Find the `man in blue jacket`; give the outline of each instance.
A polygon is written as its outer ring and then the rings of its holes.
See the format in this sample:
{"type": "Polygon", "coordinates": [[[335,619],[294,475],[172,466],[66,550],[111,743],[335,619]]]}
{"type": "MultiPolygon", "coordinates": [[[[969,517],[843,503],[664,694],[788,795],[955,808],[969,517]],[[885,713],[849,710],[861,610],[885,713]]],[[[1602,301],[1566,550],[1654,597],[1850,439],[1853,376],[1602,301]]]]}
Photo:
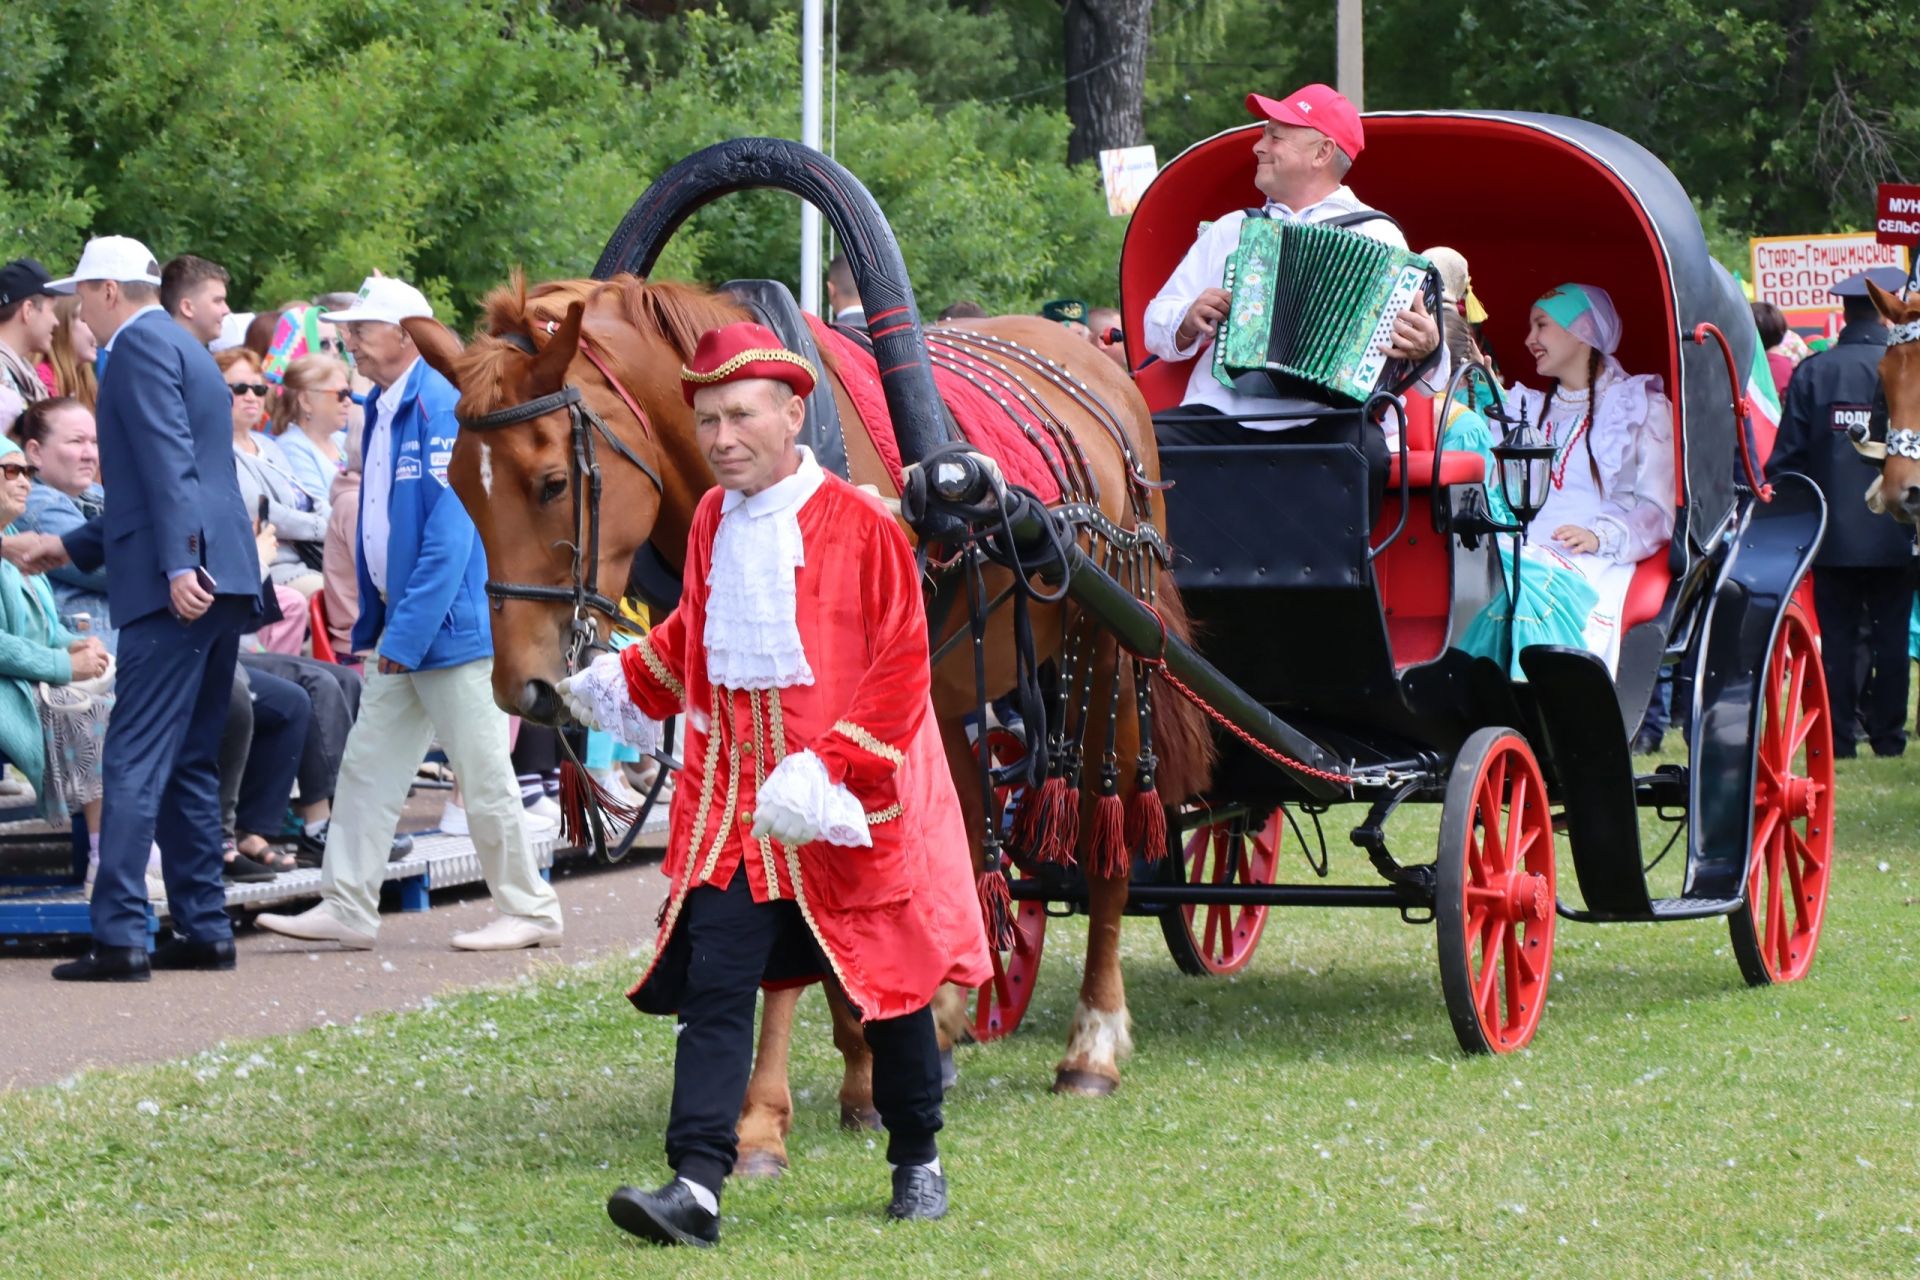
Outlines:
{"type": "Polygon", "coordinates": [[[374,654],[340,770],[323,863],[323,901],[300,915],[261,914],[262,928],[298,938],[371,949],[379,925],[378,898],[393,832],[416,766],[436,736],[461,781],[478,861],[501,915],[487,926],[451,939],[460,950],[502,950],[557,944],[563,933],[558,899],[539,875],[509,754],[507,718],[493,702],[491,633],[484,589],[486,563],[476,529],[445,478],[456,435],[457,388],[423,362],[400,320],[433,314],[423,294],[400,280],[376,276],[365,281],[353,306],[321,317],[340,326],[358,367],[378,388],[365,407],[357,566],[360,612],[351,636],[354,652],[374,654]]]}
{"type": "Polygon", "coordinates": [[[93,947],[84,957],[54,968],[57,980],[144,981],[152,968],[232,969],[236,963],[223,883],[217,755],[231,691],[239,638],[260,610],[258,555],[237,481],[231,445],[230,394],[212,357],[158,305],[159,265],[143,244],[122,236],[89,240],[74,275],[47,285],[50,291],[79,294],[80,314],[111,357],[99,393],[97,418],[104,480],[114,497],[106,512],[54,545],[80,569],[107,567],[110,608],[119,630],[115,703],[103,751],[105,791],[99,868],[91,901],[93,947]],[[157,838],[176,938],[148,957],[145,866],[157,838]]]}

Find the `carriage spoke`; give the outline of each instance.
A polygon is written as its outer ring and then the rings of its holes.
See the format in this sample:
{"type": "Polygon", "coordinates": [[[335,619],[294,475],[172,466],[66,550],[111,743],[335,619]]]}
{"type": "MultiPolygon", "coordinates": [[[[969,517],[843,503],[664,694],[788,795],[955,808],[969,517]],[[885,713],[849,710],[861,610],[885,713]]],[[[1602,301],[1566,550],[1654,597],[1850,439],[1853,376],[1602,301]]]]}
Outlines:
{"type": "Polygon", "coordinates": [[[1485,1025],[1492,1027],[1500,1025],[1493,1000],[1496,981],[1500,970],[1502,941],[1507,929],[1506,922],[1495,917],[1481,940],[1481,969],[1476,979],[1475,1004],[1481,1012],[1485,1025]]]}
{"type": "Polygon", "coordinates": [[[1810,735],[1819,722],[1821,714],[1819,708],[1808,708],[1805,716],[1797,724],[1786,751],[1786,756],[1782,763],[1782,769],[1787,768],[1804,747],[1810,735]]]}

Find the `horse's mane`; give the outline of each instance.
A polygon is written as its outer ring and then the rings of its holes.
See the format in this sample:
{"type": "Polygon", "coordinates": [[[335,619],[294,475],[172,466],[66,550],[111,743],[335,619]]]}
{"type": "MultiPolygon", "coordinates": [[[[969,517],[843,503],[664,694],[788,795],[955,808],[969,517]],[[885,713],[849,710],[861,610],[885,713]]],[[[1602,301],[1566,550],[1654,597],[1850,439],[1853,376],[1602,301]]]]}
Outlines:
{"type": "Polygon", "coordinates": [[[550,326],[559,324],[575,301],[591,307],[611,301],[619,317],[642,335],[662,337],[683,361],[691,359],[700,336],[710,329],[749,317],[746,310],[725,296],[699,287],[670,282],[650,283],[625,272],[609,280],[571,279],[528,285],[522,272],[515,270],[507,283],[489,293],[483,303],[485,333],[470,344],[460,358],[461,414],[472,417],[505,407],[516,393],[507,374],[507,363],[526,359],[523,353],[500,336],[520,333],[542,346],[550,326]]]}

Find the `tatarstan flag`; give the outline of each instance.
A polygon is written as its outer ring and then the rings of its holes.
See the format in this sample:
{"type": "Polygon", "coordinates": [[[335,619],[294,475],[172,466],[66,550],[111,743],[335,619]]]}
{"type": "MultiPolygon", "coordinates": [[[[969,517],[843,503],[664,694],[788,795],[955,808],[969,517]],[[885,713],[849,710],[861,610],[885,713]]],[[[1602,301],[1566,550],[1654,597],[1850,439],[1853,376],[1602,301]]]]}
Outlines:
{"type": "Polygon", "coordinates": [[[1762,470],[1772,450],[1782,415],[1782,407],[1765,351],[1756,330],[1753,341],[1754,357],[1745,391],[1749,406],[1753,440],[1758,455],[1754,459],[1756,471],[1762,470]]]}

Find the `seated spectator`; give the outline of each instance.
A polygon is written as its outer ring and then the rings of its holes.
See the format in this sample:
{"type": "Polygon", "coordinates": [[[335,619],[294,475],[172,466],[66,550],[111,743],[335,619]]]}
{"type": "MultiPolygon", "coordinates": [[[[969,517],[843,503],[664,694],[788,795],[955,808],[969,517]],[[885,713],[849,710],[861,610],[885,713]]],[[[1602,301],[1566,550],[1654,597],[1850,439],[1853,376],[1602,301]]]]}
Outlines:
{"type": "Polygon", "coordinates": [[[959,300],[949,305],[938,314],[937,321],[944,322],[963,319],[986,318],[989,313],[977,302],[970,300],[959,300]]]}
{"type": "Polygon", "coordinates": [[[355,556],[358,537],[359,494],[362,476],[361,437],[357,431],[348,433],[341,473],[335,478],[331,494],[332,507],[324,545],[324,608],[329,641],[339,661],[350,662],[352,655],[351,631],[358,616],[358,585],[355,556]]]}
{"type": "MultiPolygon", "coordinates": [[[[99,482],[99,454],[93,413],[75,398],[62,396],[36,402],[23,417],[17,432],[27,463],[38,471],[19,522],[20,529],[63,537],[103,513],[105,496],[99,482]]],[[[117,650],[117,635],[108,606],[106,569],[83,571],[68,563],[46,574],[62,625],[72,633],[96,636],[110,653],[117,650]]]]}
{"type": "Polygon", "coordinates": [[[330,505],[332,484],[342,468],[345,416],[352,400],[346,364],[327,355],[304,355],[292,361],[283,371],[281,392],[271,403],[271,432],[283,452],[302,491],[320,503],[330,505]]]}
{"type": "MultiPolygon", "coordinates": [[[[111,659],[99,639],[78,637],[61,626],[51,593],[41,577],[23,577],[13,565],[0,560],[0,753],[33,783],[44,818],[57,825],[68,823],[74,809],[85,813],[90,839],[90,866],[97,865],[100,833],[102,745],[113,700],[110,683],[103,687],[86,686],[109,674],[111,659]]],[[[29,464],[13,441],[0,439],[0,526],[9,526],[25,509],[31,484],[29,464]]]]}
{"type": "Polygon", "coordinates": [[[1776,304],[1764,301],[1755,301],[1750,305],[1777,392],[1784,398],[1793,372],[1800,358],[1782,344],[1790,331],[1783,312],[1776,304]]]}
{"type": "Polygon", "coordinates": [[[233,395],[232,419],[233,443],[241,493],[250,514],[257,516],[264,498],[266,523],[272,524],[279,546],[270,574],[274,582],[291,587],[308,598],[323,585],[319,570],[329,511],[328,500],[304,493],[294,478],[291,465],[275,439],[261,433],[269,389],[255,357],[247,348],[236,348],[214,356],[233,395]]]}
{"type": "Polygon", "coordinates": [[[301,685],[242,663],[236,666],[229,712],[220,755],[220,795],[225,879],[240,882],[263,881],[297,866],[294,855],[272,847],[283,829],[312,715],[311,702],[301,685]]]}
{"type": "Polygon", "coordinates": [[[78,295],[65,295],[55,300],[54,309],[57,320],[50,343],[49,358],[55,377],[54,395],[74,398],[91,411],[97,403],[98,379],[95,367],[99,349],[94,335],[79,314],[78,295]]]}

